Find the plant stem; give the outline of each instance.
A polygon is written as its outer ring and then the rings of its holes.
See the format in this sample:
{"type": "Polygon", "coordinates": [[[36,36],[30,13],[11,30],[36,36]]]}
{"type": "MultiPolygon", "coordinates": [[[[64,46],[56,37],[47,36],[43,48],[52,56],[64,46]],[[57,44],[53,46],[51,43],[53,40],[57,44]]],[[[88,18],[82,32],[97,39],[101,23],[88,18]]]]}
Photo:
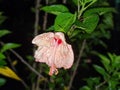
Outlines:
{"type": "Polygon", "coordinates": [[[16,72],[17,72],[17,71],[13,64],[12,65],[12,60],[10,56],[9,56],[7,52],[4,53],[7,55],[7,59],[12,69],[16,72]]]}
{"type": "MultiPolygon", "coordinates": [[[[35,0],[35,16],[34,29],[34,36],[38,35],[38,32],[39,28],[38,30],[39,26],[39,11],[40,13],[39,9],[41,0],[35,0]]],[[[32,84],[32,90],[35,90],[36,86],[37,79],[35,83],[34,81],[32,84]]],[[[36,66],[36,63],[33,63],[33,67],[35,70],[36,66]]],[[[35,44],[33,48],[33,53],[34,53],[36,49],[35,46],[35,44]]]]}
{"type": "MultiPolygon", "coordinates": [[[[7,54],[7,58],[9,63],[10,63],[11,67],[13,69],[14,72],[17,72],[17,70],[15,68],[12,64],[11,58],[9,57],[9,55],[7,54]]],[[[24,85],[25,88],[28,89],[29,88],[28,85],[25,82],[24,80],[22,80],[22,79],[20,80],[22,84],[24,85]]],[[[13,54],[20,57],[14,50],[10,49],[10,50],[13,54]]],[[[0,41],[0,43],[1,45],[4,45],[4,42],[0,41]]],[[[7,52],[6,52],[7,53],[7,52]]]]}
{"type": "Polygon", "coordinates": [[[38,72],[29,64],[26,62],[27,61],[23,59],[18,53],[11,49],[10,50],[14,55],[20,59],[22,63],[26,65],[29,69],[37,75],[41,77],[42,78],[44,78],[44,76],[43,76],[38,72]]]}
{"type": "Polygon", "coordinates": [[[34,31],[34,35],[35,37],[38,33],[39,20],[39,9],[41,0],[36,0],[35,9],[35,18],[34,31]]]}
{"type": "Polygon", "coordinates": [[[93,1],[86,6],[85,9],[86,9],[98,0],[94,1],[96,0],[93,1]]]}
{"type": "Polygon", "coordinates": [[[66,0],[61,1],[64,3],[62,4],[66,4],[66,0]]]}
{"type": "Polygon", "coordinates": [[[100,87],[104,85],[107,81],[106,80],[104,81],[95,87],[95,90],[99,90],[100,87]]]}
{"type": "MultiPolygon", "coordinates": [[[[46,30],[47,24],[47,19],[48,13],[45,12],[43,23],[43,30],[46,30]]],[[[48,5],[48,0],[46,0],[46,5],[48,5]]]]}
{"type": "MultiPolygon", "coordinates": [[[[80,10],[78,9],[79,10],[78,13],[78,18],[79,20],[82,14],[85,9],[84,5],[83,4],[80,10]]],[[[80,6],[77,7],[80,8],[80,6]]],[[[79,5],[79,4],[78,3],[78,5],[79,5]]]]}
{"type": "Polygon", "coordinates": [[[79,0],[76,1],[78,1],[77,4],[78,5],[77,8],[77,13],[79,13],[80,9],[80,4],[79,0]]]}
{"type": "Polygon", "coordinates": [[[78,58],[76,62],[74,71],[72,75],[69,83],[69,88],[68,86],[69,90],[70,90],[72,86],[73,81],[77,71],[77,69],[79,65],[79,63],[81,59],[82,54],[84,50],[86,42],[86,39],[84,39],[82,43],[82,46],[80,50],[79,49],[79,53],[78,58]]]}
{"type": "Polygon", "coordinates": [[[39,84],[40,82],[39,81],[40,77],[38,75],[36,83],[36,90],[39,90],[39,84]]]}

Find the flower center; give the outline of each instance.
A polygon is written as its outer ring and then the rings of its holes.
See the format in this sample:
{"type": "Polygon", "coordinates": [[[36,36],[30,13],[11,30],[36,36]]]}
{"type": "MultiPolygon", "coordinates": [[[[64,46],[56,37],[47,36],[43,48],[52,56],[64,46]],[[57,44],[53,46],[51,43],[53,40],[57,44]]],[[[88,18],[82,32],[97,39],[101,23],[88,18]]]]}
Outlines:
{"type": "Polygon", "coordinates": [[[54,36],[55,43],[56,41],[59,46],[62,42],[62,40],[58,38],[55,38],[54,36]]]}

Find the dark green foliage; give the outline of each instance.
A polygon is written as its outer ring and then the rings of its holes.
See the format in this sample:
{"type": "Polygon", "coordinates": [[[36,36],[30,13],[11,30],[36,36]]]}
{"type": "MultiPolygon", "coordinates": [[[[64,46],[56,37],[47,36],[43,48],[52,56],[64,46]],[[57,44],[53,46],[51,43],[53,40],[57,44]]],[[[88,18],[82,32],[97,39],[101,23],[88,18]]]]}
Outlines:
{"type": "Polygon", "coordinates": [[[12,33],[8,30],[0,30],[0,37],[2,37],[6,35],[12,33]]]}
{"type": "Polygon", "coordinates": [[[49,6],[45,6],[40,9],[44,11],[45,11],[45,12],[53,14],[58,15],[61,13],[65,13],[69,12],[68,8],[66,6],[62,5],[53,5],[49,6]]]}
{"type": "Polygon", "coordinates": [[[55,20],[54,27],[55,31],[58,31],[61,32],[59,31],[67,33],[70,29],[70,28],[75,21],[76,19],[76,13],[75,15],[70,13],[62,13],[58,15],[57,16],[55,20]]]}
{"type": "Polygon", "coordinates": [[[0,25],[7,19],[5,18],[7,17],[3,16],[3,12],[0,12],[0,25]]]}
{"type": "Polygon", "coordinates": [[[3,78],[0,78],[0,86],[3,86],[6,82],[7,81],[3,78]]]}
{"type": "Polygon", "coordinates": [[[4,44],[4,45],[1,49],[1,51],[2,53],[7,51],[8,50],[20,47],[20,44],[12,43],[6,43],[8,44],[4,44]]]}

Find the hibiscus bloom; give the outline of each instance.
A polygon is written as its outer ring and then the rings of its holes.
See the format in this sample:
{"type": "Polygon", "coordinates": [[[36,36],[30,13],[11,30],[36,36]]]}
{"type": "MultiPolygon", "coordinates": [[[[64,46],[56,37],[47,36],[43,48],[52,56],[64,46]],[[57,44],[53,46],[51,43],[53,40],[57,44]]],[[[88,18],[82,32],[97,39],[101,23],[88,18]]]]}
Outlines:
{"type": "Polygon", "coordinates": [[[51,32],[47,32],[49,33],[44,33],[37,36],[32,40],[32,43],[38,46],[38,49],[35,51],[35,55],[34,56],[37,62],[39,62],[46,63],[50,68],[49,74],[50,76],[54,74],[57,74],[58,72],[57,68],[61,68],[63,67],[65,69],[69,69],[72,65],[74,60],[74,56],[73,51],[71,45],[66,43],[64,35],[62,32],[57,32],[55,33],[51,32]]]}

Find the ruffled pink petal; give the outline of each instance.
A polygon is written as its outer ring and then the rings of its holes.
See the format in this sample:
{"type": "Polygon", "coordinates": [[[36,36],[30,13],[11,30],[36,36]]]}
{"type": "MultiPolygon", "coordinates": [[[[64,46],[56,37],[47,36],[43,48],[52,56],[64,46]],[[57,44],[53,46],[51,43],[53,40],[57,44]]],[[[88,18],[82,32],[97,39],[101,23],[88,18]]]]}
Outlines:
{"type": "Polygon", "coordinates": [[[71,45],[67,44],[63,45],[61,45],[57,48],[55,56],[54,64],[55,64],[57,68],[62,68],[62,67],[66,69],[70,68],[72,66],[74,58],[74,56],[71,45]]]}
{"type": "Polygon", "coordinates": [[[37,45],[38,46],[50,46],[52,41],[54,37],[54,33],[50,32],[46,33],[44,33],[36,36],[32,41],[32,43],[37,45]]]}
{"type": "Polygon", "coordinates": [[[66,43],[65,38],[63,33],[59,32],[54,33],[50,32],[46,33],[36,36],[33,40],[32,43],[37,45],[38,47],[38,48],[35,52],[34,58],[35,56],[36,61],[46,63],[50,68],[49,76],[50,75],[52,75],[57,73],[58,72],[57,68],[61,68],[64,67],[62,68],[66,69],[70,68],[72,65],[74,60],[74,56],[73,51],[71,45],[66,43]]]}

